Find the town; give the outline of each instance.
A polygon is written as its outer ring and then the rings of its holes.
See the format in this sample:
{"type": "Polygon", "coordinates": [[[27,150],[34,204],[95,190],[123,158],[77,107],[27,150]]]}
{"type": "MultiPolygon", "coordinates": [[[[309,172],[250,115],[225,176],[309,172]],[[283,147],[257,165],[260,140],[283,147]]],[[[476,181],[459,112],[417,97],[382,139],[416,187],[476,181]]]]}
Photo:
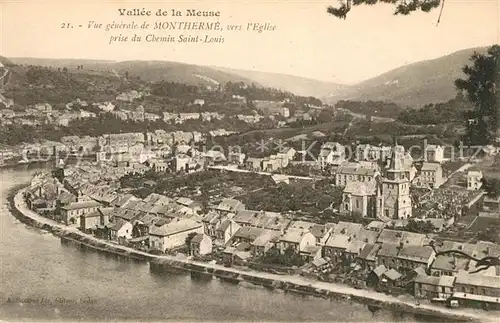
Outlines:
{"type": "MultiPolygon", "coordinates": [[[[104,240],[153,254],[182,255],[200,261],[287,275],[301,275],[325,282],[340,283],[360,289],[369,289],[395,296],[410,295],[415,302],[438,302],[450,307],[477,307],[485,309],[500,309],[500,265],[484,261],[500,257],[500,183],[498,179],[500,164],[498,137],[492,137],[477,150],[470,141],[456,154],[457,145],[453,143],[461,122],[466,123],[465,135],[479,126],[480,118],[449,116],[442,129],[430,123],[410,124],[416,120],[429,118],[429,106],[409,112],[389,103],[340,101],[334,106],[325,104],[318,99],[240,82],[217,83],[207,76],[194,74],[196,78],[212,84],[203,87],[172,82],[146,82],[128,72],[122,74],[85,69],[83,65],[68,69],[13,65],[4,66],[1,120],[2,141],[1,160],[6,166],[52,160],[57,166],[36,175],[24,195],[26,205],[36,213],[104,240]],[[76,96],[68,82],[88,87],[76,96]],[[371,105],[377,107],[377,113],[367,113],[371,105]],[[57,90],[54,98],[47,95],[47,90],[57,90]],[[18,94],[27,89],[33,92],[30,96],[18,94]]],[[[466,102],[464,95],[458,94],[436,113],[466,102]]]]}
{"type": "MultiPolygon", "coordinates": [[[[370,288],[397,295],[410,292],[418,299],[474,305],[492,309],[496,307],[500,285],[499,266],[494,266],[476,274],[469,273],[476,269],[474,260],[458,255],[437,255],[430,244],[435,242],[438,250],[460,250],[474,258],[500,255],[500,246],[487,238],[487,232],[476,232],[476,237],[468,238],[473,226],[487,227],[499,220],[500,196],[491,196],[483,189],[482,172],[470,164],[446,178],[443,172],[443,146],[429,146],[427,157],[418,172],[402,146],[386,147],[366,147],[358,161],[346,161],[341,144],[330,142],[323,144],[318,159],[318,168],[334,165],[329,178],[301,177],[271,172],[284,163],[292,162],[295,152],[293,147],[275,157],[247,161],[241,153],[225,155],[216,151],[199,152],[186,145],[179,145],[170,160],[145,151],[118,153],[112,158],[102,158],[107,149],[113,149],[108,140],[95,155],[95,162],[85,161],[77,166],[63,166],[34,178],[26,195],[27,206],[38,213],[101,238],[151,253],[184,254],[203,261],[214,261],[229,266],[247,267],[265,271],[312,276],[323,281],[341,282],[359,288],[370,288]],[[314,193],[304,201],[298,194],[287,204],[301,203],[293,210],[280,210],[249,207],[263,201],[254,193],[275,188],[284,190],[297,185],[304,193],[310,189],[314,193]],[[316,187],[335,194],[321,206],[323,212],[321,218],[310,219],[304,210],[317,208],[316,191],[316,187]],[[385,168],[365,157],[382,151],[388,153],[385,168]],[[429,276],[425,270],[431,262],[432,266],[429,276]]],[[[139,134],[128,134],[129,139],[141,141],[139,134]]],[[[491,157],[486,155],[478,164],[491,157]]],[[[276,196],[275,207],[280,207],[276,196]]]]}

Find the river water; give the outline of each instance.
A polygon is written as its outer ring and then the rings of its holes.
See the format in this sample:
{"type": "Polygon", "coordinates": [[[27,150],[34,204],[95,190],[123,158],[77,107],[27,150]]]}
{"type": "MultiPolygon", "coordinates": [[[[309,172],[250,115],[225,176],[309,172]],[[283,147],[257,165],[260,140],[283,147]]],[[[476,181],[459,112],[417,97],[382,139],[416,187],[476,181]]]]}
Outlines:
{"type": "Polygon", "coordinates": [[[49,321],[158,321],[162,320],[187,321],[336,321],[340,322],[379,321],[393,321],[418,322],[411,314],[398,314],[382,310],[373,314],[363,305],[346,301],[333,301],[269,291],[265,289],[246,287],[216,280],[204,281],[192,280],[188,274],[172,274],[160,275],[150,273],[148,264],[122,260],[95,252],[83,251],[75,247],[62,245],[59,239],[42,231],[28,227],[15,219],[6,207],[7,194],[15,186],[28,183],[35,169],[26,167],[15,169],[0,169],[0,319],[7,321],[49,321]]]}

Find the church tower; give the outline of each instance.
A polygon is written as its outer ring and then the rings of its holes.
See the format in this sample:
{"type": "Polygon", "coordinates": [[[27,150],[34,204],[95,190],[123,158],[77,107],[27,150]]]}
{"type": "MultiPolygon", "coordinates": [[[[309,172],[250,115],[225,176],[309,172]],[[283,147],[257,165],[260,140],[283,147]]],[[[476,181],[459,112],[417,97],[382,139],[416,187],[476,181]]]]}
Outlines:
{"type": "Polygon", "coordinates": [[[377,201],[379,204],[379,216],[383,218],[398,219],[406,219],[412,217],[412,209],[410,193],[410,181],[404,169],[402,156],[398,152],[398,147],[396,139],[395,144],[392,150],[391,158],[389,167],[386,171],[386,175],[382,182],[382,197],[377,201]]]}

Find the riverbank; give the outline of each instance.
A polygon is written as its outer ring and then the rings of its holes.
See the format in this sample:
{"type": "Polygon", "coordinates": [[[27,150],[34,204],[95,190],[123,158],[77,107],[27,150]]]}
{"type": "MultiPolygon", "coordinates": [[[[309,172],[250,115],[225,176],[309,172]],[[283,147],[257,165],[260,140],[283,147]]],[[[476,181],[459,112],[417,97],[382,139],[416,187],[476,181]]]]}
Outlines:
{"type": "Polygon", "coordinates": [[[153,255],[107,241],[101,240],[81,232],[75,228],[68,227],[64,225],[43,217],[28,209],[25,204],[22,196],[23,190],[10,192],[8,199],[11,213],[23,223],[48,231],[61,238],[62,243],[71,243],[86,248],[150,263],[151,271],[160,271],[174,268],[189,272],[195,275],[203,275],[232,281],[236,283],[242,281],[267,287],[271,289],[278,289],[331,299],[344,299],[349,298],[354,301],[375,307],[384,308],[399,312],[405,312],[443,318],[449,320],[468,321],[472,320],[481,322],[490,321],[498,321],[497,316],[493,313],[469,309],[450,309],[430,304],[415,305],[415,301],[410,299],[401,299],[368,290],[358,290],[347,286],[310,280],[300,276],[285,276],[235,268],[230,268],[210,263],[205,263],[183,258],[163,255],[153,255]]]}

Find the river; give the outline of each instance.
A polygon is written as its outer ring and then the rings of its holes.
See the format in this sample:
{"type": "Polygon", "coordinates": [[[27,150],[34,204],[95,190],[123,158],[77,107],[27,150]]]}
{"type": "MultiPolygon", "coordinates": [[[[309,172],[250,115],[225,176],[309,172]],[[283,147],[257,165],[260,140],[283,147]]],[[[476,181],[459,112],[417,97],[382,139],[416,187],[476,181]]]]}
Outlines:
{"type": "Polygon", "coordinates": [[[332,301],[241,286],[215,280],[205,281],[193,280],[187,273],[160,275],[150,273],[148,264],[116,259],[99,253],[80,250],[75,247],[62,245],[59,239],[45,232],[28,227],[15,219],[9,212],[6,202],[8,192],[18,185],[27,184],[36,168],[23,167],[14,169],[0,169],[0,316],[1,321],[125,321],[159,321],[164,320],[187,321],[340,321],[344,322],[375,321],[394,321],[419,322],[412,314],[400,314],[382,310],[373,314],[363,305],[346,301],[332,301]]]}

